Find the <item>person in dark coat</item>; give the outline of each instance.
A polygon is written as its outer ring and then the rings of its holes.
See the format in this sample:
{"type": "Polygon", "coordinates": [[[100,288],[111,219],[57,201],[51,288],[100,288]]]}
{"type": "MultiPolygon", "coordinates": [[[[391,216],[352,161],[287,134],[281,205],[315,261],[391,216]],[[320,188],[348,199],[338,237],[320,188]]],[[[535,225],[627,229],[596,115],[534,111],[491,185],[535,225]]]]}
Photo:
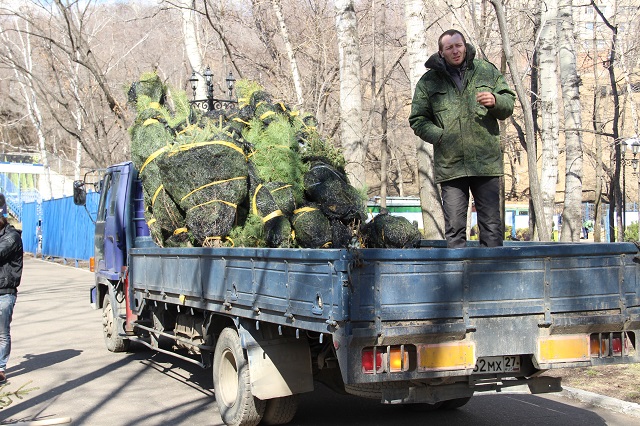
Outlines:
{"type": "Polygon", "coordinates": [[[445,232],[448,248],[466,247],[466,230],[469,190],[473,195],[478,218],[480,245],[488,247],[503,246],[504,226],[500,218],[499,199],[499,179],[504,173],[503,152],[501,146],[498,120],[504,120],[513,113],[515,95],[498,69],[488,61],[476,58],[476,49],[466,42],[463,34],[456,30],[447,30],[438,39],[439,51],[426,60],[425,67],[429,69],[420,79],[415,89],[409,121],[414,133],[425,142],[433,145],[435,181],[440,184],[445,220],[445,232]]]}
{"type": "Polygon", "coordinates": [[[23,246],[20,232],[10,225],[4,216],[0,216],[0,383],[6,382],[6,367],[9,357],[11,349],[11,341],[10,328],[13,312],[17,297],[17,289],[21,281],[23,265],[23,246]]]}

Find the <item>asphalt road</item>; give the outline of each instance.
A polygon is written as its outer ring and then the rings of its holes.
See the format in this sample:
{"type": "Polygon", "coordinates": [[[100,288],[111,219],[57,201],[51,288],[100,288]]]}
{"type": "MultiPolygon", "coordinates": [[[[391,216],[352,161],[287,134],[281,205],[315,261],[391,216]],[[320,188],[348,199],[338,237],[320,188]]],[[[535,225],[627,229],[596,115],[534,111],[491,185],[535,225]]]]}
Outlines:
{"type": "MultiPolygon", "coordinates": [[[[88,303],[92,276],[90,272],[30,258],[25,260],[25,268],[12,326],[13,348],[8,367],[9,384],[1,391],[14,391],[20,387],[35,388],[0,411],[0,424],[41,424],[33,421],[47,420],[49,424],[62,424],[108,426],[161,425],[222,425],[214,398],[210,371],[168,356],[152,352],[141,346],[135,346],[129,354],[114,354],[107,351],[102,340],[101,313],[91,309],[88,303]]],[[[592,409],[557,396],[507,395],[484,395],[475,397],[464,407],[456,411],[419,413],[399,406],[385,406],[373,401],[335,394],[318,384],[315,391],[301,396],[300,407],[292,425],[331,425],[394,426],[401,424],[458,425],[536,425],[579,426],[588,425],[640,425],[640,419],[601,409],[592,409]]]]}

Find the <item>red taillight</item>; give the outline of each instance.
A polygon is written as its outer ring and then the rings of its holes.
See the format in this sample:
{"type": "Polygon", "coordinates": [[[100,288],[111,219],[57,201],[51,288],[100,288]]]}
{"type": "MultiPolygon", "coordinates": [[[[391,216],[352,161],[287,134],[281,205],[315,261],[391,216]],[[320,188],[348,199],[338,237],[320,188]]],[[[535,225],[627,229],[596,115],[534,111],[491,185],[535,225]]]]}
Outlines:
{"type": "Polygon", "coordinates": [[[414,345],[397,345],[393,346],[368,347],[363,349],[361,361],[363,374],[374,374],[386,372],[393,373],[408,371],[410,370],[411,358],[415,364],[416,350],[414,345]]]}
{"type": "Polygon", "coordinates": [[[611,333],[594,333],[590,335],[591,357],[628,356],[633,347],[632,338],[632,334],[625,332],[615,332],[611,333]]]}
{"type": "Polygon", "coordinates": [[[616,333],[612,339],[612,343],[611,346],[612,350],[612,354],[615,356],[621,356],[622,354],[622,339],[620,335],[621,334],[616,333]]]}
{"type": "Polygon", "coordinates": [[[372,348],[365,348],[362,352],[362,369],[363,373],[368,374],[380,373],[383,372],[383,358],[382,353],[374,347],[372,348]]]}

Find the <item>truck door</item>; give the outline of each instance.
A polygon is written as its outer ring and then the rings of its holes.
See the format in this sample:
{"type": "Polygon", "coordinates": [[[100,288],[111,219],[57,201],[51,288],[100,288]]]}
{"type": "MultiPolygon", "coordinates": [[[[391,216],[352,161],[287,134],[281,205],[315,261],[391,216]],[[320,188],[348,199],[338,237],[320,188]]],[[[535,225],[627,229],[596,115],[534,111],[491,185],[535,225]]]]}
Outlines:
{"type": "Polygon", "coordinates": [[[116,280],[119,278],[119,274],[124,263],[125,244],[123,232],[123,221],[124,217],[123,204],[118,201],[119,197],[119,191],[122,172],[120,169],[109,169],[104,176],[101,186],[101,194],[96,222],[95,251],[96,263],[99,273],[104,275],[107,279],[116,280]]]}

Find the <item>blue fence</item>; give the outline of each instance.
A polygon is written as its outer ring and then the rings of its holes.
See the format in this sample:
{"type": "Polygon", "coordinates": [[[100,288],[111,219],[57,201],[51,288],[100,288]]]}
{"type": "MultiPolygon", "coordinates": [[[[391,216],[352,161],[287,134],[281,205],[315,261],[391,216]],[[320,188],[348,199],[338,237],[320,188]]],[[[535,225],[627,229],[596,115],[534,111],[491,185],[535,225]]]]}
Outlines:
{"type": "MultiPolygon", "coordinates": [[[[77,206],[73,203],[73,197],[66,197],[42,202],[40,215],[38,203],[22,203],[22,234],[24,249],[27,252],[48,257],[53,257],[71,260],[87,260],[94,254],[94,235],[95,227],[85,208],[77,206]]],[[[99,198],[99,193],[87,193],[87,209],[95,220],[99,198]]]]}

